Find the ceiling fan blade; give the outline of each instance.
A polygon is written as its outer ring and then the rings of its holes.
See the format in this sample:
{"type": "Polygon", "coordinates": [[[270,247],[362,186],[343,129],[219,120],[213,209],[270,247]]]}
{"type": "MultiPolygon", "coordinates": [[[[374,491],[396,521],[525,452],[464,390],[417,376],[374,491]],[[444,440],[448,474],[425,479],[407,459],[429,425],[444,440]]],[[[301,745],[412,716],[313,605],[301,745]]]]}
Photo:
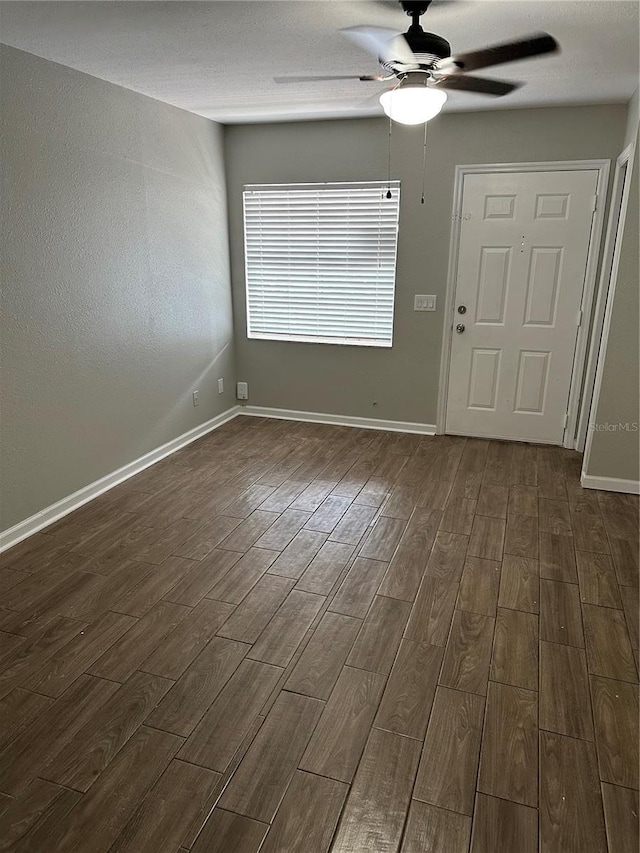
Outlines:
{"type": "Polygon", "coordinates": [[[403,35],[389,29],[372,26],[359,26],[344,29],[340,31],[357,44],[378,58],[387,61],[394,61],[409,66],[409,70],[420,66],[403,35]]]}
{"type": "Polygon", "coordinates": [[[447,70],[452,66],[466,72],[499,64],[537,56],[558,51],[560,47],[553,37],[545,33],[540,33],[524,39],[496,45],[476,51],[456,55],[438,63],[438,69],[447,70]]]}
{"type": "Polygon", "coordinates": [[[523,83],[515,82],[509,82],[498,80],[469,76],[462,74],[453,74],[438,78],[435,83],[439,88],[472,92],[497,96],[502,96],[508,94],[521,86],[523,83]]]}
{"type": "Polygon", "coordinates": [[[347,75],[332,75],[330,76],[282,76],[273,78],[274,82],[280,84],[300,83],[324,81],[345,80],[376,81],[383,81],[389,78],[379,75],[365,75],[361,76],[347,75]]]}

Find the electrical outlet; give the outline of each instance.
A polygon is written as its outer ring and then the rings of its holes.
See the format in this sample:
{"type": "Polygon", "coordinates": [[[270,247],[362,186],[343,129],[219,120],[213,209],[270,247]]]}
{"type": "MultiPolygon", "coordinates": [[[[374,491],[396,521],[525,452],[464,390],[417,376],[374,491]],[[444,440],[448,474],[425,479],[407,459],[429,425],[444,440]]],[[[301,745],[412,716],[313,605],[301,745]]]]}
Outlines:
{"type": "Polygon", "coordinates": [[[199,406],[199,390],[195,390],[192,395],[193,401],[193,406],[195,407],[199,406]]]}
{"type": "Polygon", "coordinates": [[[220,394],[224,393],[224,379],[219,377],[218,382],[218,394],[220,394]]]}
{"type": "Polygon", "coordinates": [[[238,400],[248,400],[248,382],[237,382],[237,389],[236,396],[238,400]]]}
{"type": "Polygon", "coordinates": [[[436,295],[430,295],[416,294],[414,297],[414,311],[436,311],[436,295]]]}

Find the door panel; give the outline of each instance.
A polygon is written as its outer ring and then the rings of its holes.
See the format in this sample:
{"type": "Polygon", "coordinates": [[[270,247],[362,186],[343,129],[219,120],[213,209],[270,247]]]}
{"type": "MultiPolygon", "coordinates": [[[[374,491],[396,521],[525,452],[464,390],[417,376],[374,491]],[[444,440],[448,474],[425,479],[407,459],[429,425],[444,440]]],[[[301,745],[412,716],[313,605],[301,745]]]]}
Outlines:
{"type": "Polygon", "coordinates": [[[453,326],[463,325],[464,331],[453,334],[447,408],[446,431],[450,433],[562,444],[593,215],[593,201],[599,176],[596,170],[474,174],[465,176],[453,326]],[[457,313],[458,306],[465,306],[465,313],[457,313]]]}

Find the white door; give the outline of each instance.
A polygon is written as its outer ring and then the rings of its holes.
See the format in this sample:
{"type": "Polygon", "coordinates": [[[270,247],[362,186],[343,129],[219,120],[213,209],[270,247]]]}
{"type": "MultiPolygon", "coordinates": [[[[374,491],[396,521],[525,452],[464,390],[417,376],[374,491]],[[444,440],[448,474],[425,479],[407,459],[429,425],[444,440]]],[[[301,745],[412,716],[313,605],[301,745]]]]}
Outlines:
{"type": "Polygon", "coordinates": [[[469,174],[464,179],[446,421],[447,433],[562,444],[586,269],[598,174],[595,170],[469,174]]]}

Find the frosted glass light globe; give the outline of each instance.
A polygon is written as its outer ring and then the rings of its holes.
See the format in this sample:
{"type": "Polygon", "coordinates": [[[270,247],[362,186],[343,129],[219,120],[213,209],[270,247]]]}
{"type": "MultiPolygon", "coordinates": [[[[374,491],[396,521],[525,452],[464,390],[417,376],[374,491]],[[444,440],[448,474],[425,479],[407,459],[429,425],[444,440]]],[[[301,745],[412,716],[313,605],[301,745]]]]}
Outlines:
{"type": "Polygon", "coordinates": [[[379,99],[385,113],[394,121],[408,125],[414,125],[424,123],[437,115],[441,110],[447,99],[446,93],[442,90],[431,88],[418,84],[400,86],[395,89],[384,92],[379,99]]]}

